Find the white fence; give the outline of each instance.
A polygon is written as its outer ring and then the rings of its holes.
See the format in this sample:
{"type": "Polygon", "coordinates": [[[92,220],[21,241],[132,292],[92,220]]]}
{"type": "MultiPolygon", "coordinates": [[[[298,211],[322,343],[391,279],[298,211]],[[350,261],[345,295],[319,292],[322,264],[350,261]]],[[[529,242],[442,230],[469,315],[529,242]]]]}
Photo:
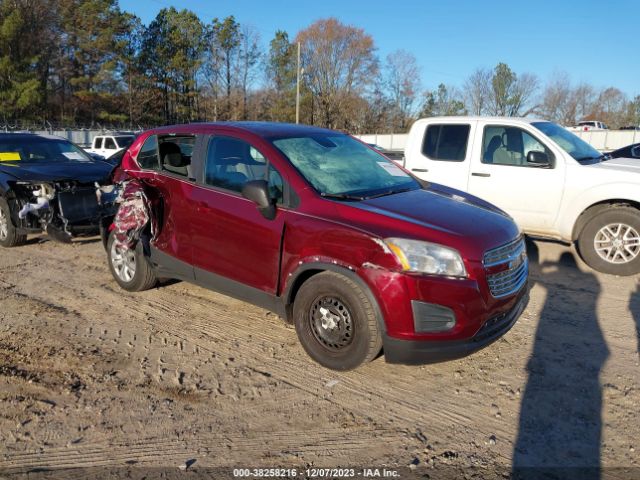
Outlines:
{"type": "MultiPolygon", "coordinates": [[[[640,131],[636,130],[593,130],[589,131],[584,131],[572,132],[600,151],[607,152],[626,146],[633,143],[640,143],[640,131]]],[[[368,143],[376,144],[387,150],[396,151],[403,151],[407,140],[408,134],[370,134],[366,135],[357,135],[361,140],[368,143]]]]}
{"type": "MultiPolygon", "coordinates": [[[[640,130],[592,130],[590,131],[583,131],[573,132],[595,148],[601,151],[606,152],[614,150],[628,145],[634,143],[640,143],[640,130]]],[[[365,135],[357,135],[357,137],[366,142],[378,145],[386,150],[395,151],[403,151],[405,147],[408,134],[369,134],[365,135]]],[[[54,131],[38,131],[34,133],[43,134],[51,134],[60,136],[80,145],[88,145],[92,143],[93,138],[97,135],[103,135],[108,132],[102,130],[58,130],[54,131]]]]}

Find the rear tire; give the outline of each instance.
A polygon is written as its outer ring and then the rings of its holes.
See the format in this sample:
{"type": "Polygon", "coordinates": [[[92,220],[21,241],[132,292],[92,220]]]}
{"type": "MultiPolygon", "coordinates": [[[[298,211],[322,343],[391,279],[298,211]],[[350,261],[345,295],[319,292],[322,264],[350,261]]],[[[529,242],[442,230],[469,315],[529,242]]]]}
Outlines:
{"type": "Polygon", "coordinates": [[[580,234],[578,240],[578,250],[584,261],[593,269],[604,273],[622,276],[627,276],[640,273],[640,211],[630,207],[617,206],[605,210],[598,214],[587,223],[580,234]]]}
{"type": "Polygon", "coordinates": [[[134,249],[122,249],[116,245],[114,232],[110,232],[107,245],[107,254],[109,266],[112,274],[114,278],[121,288],[131,292],[137,292],[147,290],[153,288],[157,283],[157,278],[153,269],[146,256],[144,255],[141,243],[138,241],[134,249]]]}
{"type": "Polygon", "coordinates": [[[303,348],[316,362],[330,369],[337,370],[350,370],[374,359],[380,352],[382,345],[382,338],[375,310],[364,290],[353,280],[334,272],[323,272],[313,276],[302,285],[295,298],[293,312],[296,331],[303,348]]]}
{"type": "Polygon", "coordinates": [[[0,246],[8,248],[19,246],[25,244],[27,239],[27,234],[19,234],[12,220],[10,206],[4,197],[0,197],[0,246]]]}

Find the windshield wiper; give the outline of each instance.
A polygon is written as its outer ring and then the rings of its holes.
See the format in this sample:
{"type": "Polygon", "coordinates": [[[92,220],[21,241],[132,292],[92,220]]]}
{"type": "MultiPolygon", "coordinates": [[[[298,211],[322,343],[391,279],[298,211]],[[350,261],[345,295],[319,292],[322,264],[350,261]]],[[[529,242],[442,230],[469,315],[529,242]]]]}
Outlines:
{"type": "Polygon", "coordinates": [[[365,197],[357,195],[355,195],[344,193],[333,194],[329,193],[321,193],[320,195],[325,198],[335,199],[342,200],[356,200],[360,201],[365,199],[365,197]]]}
{"type": "Polygon", "coordinates": [[[390,195],[407,192],[413,190],[412,186],[407,188],[404,188],[400,189],[390,190],[383,192],[371,195],[367,195],[363,198],[368,199],[372,199],[390,195]]]}

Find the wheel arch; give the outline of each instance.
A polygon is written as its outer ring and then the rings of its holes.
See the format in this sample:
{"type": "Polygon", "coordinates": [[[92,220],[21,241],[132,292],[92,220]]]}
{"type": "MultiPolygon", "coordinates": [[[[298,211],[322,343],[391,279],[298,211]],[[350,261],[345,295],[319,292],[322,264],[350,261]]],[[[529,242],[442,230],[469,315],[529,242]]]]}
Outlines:
{"type": "Polygon", "coordinates": [[[285,320],[289,323],[293,323],[293,305],[296,296],[301,286],[311,278],[320,273],[328,271],[340,274],[348,278],[356,283],[363,289],[375,311],[379,326],[382,332],[386,334],[386,327],[385,320],[377,300],[367,283],[354,271],[346,267],[334,264],[321,262],[311,262],[302,265],[294,271],[285,289],[282,296],[286,312],[286,316],[285,320]]]}
{"type": "Polygon", "coordinates": [[[587,224],[594,218],[601,213],[611,208],[626,207],[630,207],[636,209],[640,214],[640,202],[627,199],[620,198],[618,199],[610,199],[597,202],[584,209],[577,218],[574,223],[571,236],[571,240],[575,243],[587,224]]]}

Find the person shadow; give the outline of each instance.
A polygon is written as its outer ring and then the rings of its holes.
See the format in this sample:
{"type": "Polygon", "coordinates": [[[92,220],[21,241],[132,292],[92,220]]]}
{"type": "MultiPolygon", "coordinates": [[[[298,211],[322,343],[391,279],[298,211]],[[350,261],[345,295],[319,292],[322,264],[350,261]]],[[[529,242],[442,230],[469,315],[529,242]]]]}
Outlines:
{"type": "Polygon", "coordinates": [[[631,295],[629,303],[629,309],[633,318],[635,323],[637,344],[638,354],[640,358],[640,279],[636,285],[636,289],[631,295]]]}
{"type": "Polygon", "coordinates": [[[578,270],[573,254],[564,252],[558,262],[540,262],[536,245],[530,240],[527,244],[531,267],[531,280],[546,289],[546,297],[535,335],[533,349],[527,365],[528,379],[522,397],[518,432],[513,454],[512,478],[520,480],[539,479],[578,479],[595,480],[600,478],[601,470],[600,450],[602,430],[602,392],[599,376],[609,352],[597,318],[597,302],[601,289],[599,281],[592,272],[583,273],[578,270]]]}

